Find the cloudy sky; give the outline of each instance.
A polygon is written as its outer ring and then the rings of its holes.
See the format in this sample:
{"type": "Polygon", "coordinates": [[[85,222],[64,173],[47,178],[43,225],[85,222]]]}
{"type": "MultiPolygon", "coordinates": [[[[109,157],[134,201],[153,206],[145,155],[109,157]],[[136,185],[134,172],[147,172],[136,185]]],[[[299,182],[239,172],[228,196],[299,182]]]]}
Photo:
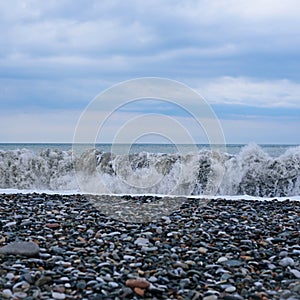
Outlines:
{"type": "MultiPolygon", "coordinates": [[[[120,82],[141,77],[161,77],[179,81],[200,93],[211,106],[221,123],[227,143],[285,143],[300,144],[300,7],[298,0],[198,0],[130,1],[100,0],[20,1],[0,1],[0,77],[0,142],[72,142],[77,122],[83,110],[98,93],[120,82]]],[[[102,142],[109,142],[112,138],[111,133],[119,127],[120,123],[143,114],[160,113],[188,125],[197,142],[204,142],[203,137],[192,125],[191,116],[167,105],[145,100],[124,107],[115,113],[104,131],[102,142]]],[[[159,131],[159,124],[155,124],[155,132],[159,131]]]]}

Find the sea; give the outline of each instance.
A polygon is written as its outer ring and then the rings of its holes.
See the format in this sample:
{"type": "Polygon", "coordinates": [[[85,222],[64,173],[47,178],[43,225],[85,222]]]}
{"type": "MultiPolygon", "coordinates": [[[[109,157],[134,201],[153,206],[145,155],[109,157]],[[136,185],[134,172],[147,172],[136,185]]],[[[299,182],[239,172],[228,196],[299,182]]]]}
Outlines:
{"type": "Polygon", "coordinates": [[[142,194],[169,195],[229,197],[279,198],[295,198],[300,199],[300,145],[258,145],[254,143],[245,145],[239,144],[216,145],[200,144],[195,145],[151,144],[98,144],[92,145],[64,143],[50,143],[46,144],[36,143],[1,143],[0,148],[0,193],[25,192],[68,193],[119,194],[138,195],[142,194]]]}

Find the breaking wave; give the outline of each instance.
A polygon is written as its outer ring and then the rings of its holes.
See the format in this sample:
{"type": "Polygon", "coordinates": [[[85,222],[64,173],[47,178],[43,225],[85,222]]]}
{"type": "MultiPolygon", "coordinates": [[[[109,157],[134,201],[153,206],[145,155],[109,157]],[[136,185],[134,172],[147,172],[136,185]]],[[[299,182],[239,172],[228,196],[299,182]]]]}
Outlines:
{"type": "Polygon", "coordinates": [[[270,156],[254,143],[244,147],[236,156],[207,150],[184,155],[174,154],[159,154],[143,152],[126,155],[118,155],[111,153],[105,153],[94,150],[89,150],[74,158],[71,151],[53,150],[43,150],[38,153],[24,149],[5,151],[0,151],[0,188],[5,189],[55,190],[53,191],[81,190],[84,185],[85,191],[96,193],[135,194],[145,193],[191,195],[209,195],[213,194],[224,195],[244,195],[268,197],[300,196],[300,147],[291,148],[282,155],[275,158],[270,156]]]}

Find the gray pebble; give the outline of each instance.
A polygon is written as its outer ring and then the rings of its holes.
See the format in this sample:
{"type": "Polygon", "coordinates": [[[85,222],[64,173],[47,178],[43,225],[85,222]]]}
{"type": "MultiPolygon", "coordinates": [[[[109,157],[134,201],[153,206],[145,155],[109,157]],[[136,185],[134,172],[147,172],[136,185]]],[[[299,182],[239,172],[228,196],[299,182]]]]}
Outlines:
{"type": "Polygon", "coordinates": [[[1,248],[0,249],[0,254],[8,255],[12,254],[13,255],[21,255],[30,257],[34,257],[38,255],[40,250],[37,244],[36,244],[32,242],[13,242],[1,248]]]}
{"type": "Polygon", "coordinates": [[[4,289],[1,293],[2,296],[6,299],[11,299],[11,298],[13,294],[11,290],[9,289],[4,289]]]}
{"type": "Polygon", "coordinates": [[[29,289],[30,288],[30,284],[29,283],[25,281],[23,281],[16,283],[13,287],[13,292],[21,291],[25,291],[29,289]]]}
{"type": "Polygon", "coordinates": [[[17,292],[13,293],[13,298],[19,299],[23,299],[27,297],[27,293],[23,292],[17,292]]]}
{"type": "Polygon", "coordinates": [[[281,259],[279,263],[280,265],[285,267],[290,266],[294,266],[295,264],[294,260],[293,259],[289,257],[286,257],[282,259],[282,261],[281,259]]]}
{"type": "Polygon", "coordinates": [[[77,282],[76,287],[76,288],[80,290],[84,290],[86,286],[86,282],[83,280],[81,280],[77,282]]]}
{"type": "Polygon", "coordinates": [[[16,276],[12,273],[7,273],[6,278],[9,280],[13,280],[15,277],[16,276]]]}

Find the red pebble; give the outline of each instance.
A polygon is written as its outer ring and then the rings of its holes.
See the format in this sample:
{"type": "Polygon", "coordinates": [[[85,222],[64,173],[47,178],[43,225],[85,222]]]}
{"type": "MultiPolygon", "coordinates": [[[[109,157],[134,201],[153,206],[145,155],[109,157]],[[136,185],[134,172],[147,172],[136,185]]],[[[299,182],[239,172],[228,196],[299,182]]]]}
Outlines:
{"type": "Polygon", "coordinates": [[[45,226],[52,229],[55,229],[60,227],[60,224],[58,223],[46,223],[45,226]]]}
{"type": "Polygon", "coordinates": [[[128,279],[126,282],[126,286],[134,289],[135,288],[145,289],[149,287],[150,285],[150,283],[148,281],[140,279],[128,279]]]}

